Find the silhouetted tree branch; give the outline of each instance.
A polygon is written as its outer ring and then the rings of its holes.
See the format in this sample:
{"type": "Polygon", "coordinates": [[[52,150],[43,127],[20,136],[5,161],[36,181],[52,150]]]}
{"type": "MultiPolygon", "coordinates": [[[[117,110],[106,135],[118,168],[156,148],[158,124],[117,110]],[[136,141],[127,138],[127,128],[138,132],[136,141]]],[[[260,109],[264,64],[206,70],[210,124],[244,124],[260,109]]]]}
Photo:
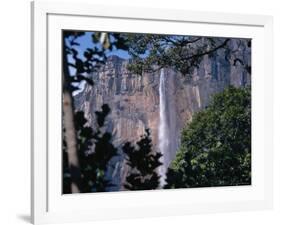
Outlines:
{"type": "MultiPolygon", "coordinates": [[[[62,57],[63,65],[63,119],[64,157],[68,157],[64,161],[68,168],[64,164],[64,171],[68,171],[63,175],[68,175],[66,179],[70,187],[66,187],[63,189],[67,192],[76,193],[90,191],[90,189],[85,189],[85,179],[88,179],[87,183],[91,186],[96,186],[97,191],[104,190],[104,186],[105,186],[101,180],[104,175],[103,172],[106,168],[100,168],[101,162],[94,161],[99,165],[95,170],[99,170],[99,175],[95,177],[96,181],[93,181],[92,177],[86,176],[84,165],[81,165],[82,155],[86,150],[82,144],[78,133],[79,129],[81,130],[90,132],[90,128],[81,128],[81,124],[77,123],[79,112],[77,112],[75,116],[75,110],[73,100],[73,92],[79,89],[78,87],[81,82],[85,81],[90,85],[94,85],[93,80],[87,77],[90,73],[97,70],[101,65],[105,63],[106,57],[106,51],[110,51],[116,48],[127,48],[122,37],[120,35],[112,33],[97,32],[93,32],[92,36],[92,40],[95,45],[93,48],[87,48],[83,53],[84,59],[80,58],[77,48],[79,47],[79,43],[77,39],[85,34],[85,32],[69,31],[63,31],[63,53],[62,57]],[[71,66],[74,70],[76,74],[71,74],[69,69],[71,66]],[[69,57],[72,58],[73,62],[69,62],[69,57]],[[81,167],[83,167],[83,171],[81,173],[81,167]],[[101,45],[101,47],[97,47],[97,45],[101,45]],[[91,182],[95,182],[92,185],[91,182]]],[[[100,143],[109,143],[105,146],[101,146],[107,148],[106,151],[114,151],[114,147],[110,144],[111,134],[106,133],[101,137],[99,137],[100,133],[95,133],[94,139],[99,141],[95,143],[95,156],[97,156],[99,151],[100,143]]],[[[97,118],[101,119],[104,114],[109,112],[102,111],[101,114],[97,114],[97,118]]],[[[93,144],[90,140],[93,137],[87,137],[89,140],[87,144],[93,144]]],[[[104,123],[98,123],[100,127],[104,123]]],[[[110,154],[105,157],[112,157],[110,154]]],[[[108,158],[104,161],[108,162],[108,158]]]]}

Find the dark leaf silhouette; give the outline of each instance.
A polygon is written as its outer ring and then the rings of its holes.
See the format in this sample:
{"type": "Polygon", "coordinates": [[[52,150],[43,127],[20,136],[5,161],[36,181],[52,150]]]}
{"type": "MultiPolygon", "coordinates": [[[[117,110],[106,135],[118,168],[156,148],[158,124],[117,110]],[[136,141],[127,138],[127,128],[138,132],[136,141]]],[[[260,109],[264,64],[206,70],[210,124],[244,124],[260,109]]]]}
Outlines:
{"type": "MultiPolygon", "coordinates": [[[[74,144],[71,144],[68,139],[69,145],[67,145],[65,135],[66,133],[63,129],[63,178],[64,180],[63,193],[72,193],[71,185],[74,184],[80,189],[75,188],[75,192],[82,192],[103,191],[112,184],[105,179],[105,172],[108,161],[115,155],[117,151],[111,143],[111,134],[101,132],[100,127],[104,126],[105,118],[110,111],[109,107],[104,105],[102,111],[96,113],[98,127],[95,133],[91,127],[86,126],[87,121],[81,111],[75,112],[73,97],[73,93],[80,89],[79,85],[83,80],[93,87],[94,83],[92,79],[85,75],[97,70],[100,66],[105,63],[107,50],[112,50],[114,45],[119,41],[118,36],[114,39],[107,37],[107,43],[100,50],[96,45],[92,48],[87,48],[83,55],[86,59],[79,58],[79,49],[80,45],[78,39],[86,33],[84,32],[68,30],[63,30],[63,95],[70,97],[66,112],[64,113],[68,114],[64,119],[64,126],[71,130],[70,134],[76,134],[74,144]],[[69,163],[68,157],[72,157],[72,163],[79,161],[79,165],[75,167],[69,163]],[[72,153],[70,156],[68,149],[69,146],[72,146],[72,153]],[[74,69],[75,74],[70,73],[70,68],[74,69]],[[69,58],[73,58],[74,62],[70,62],[69,58]],[[104,153],[101,149],[105,149],[104,153]],[[82,178],[82,184],[80,181],[82,178]],[[75,115],[73,120],[74,112],[75,115]],[[78,174],[75,179],[76,174],[78,174]]],[[[100,32],[94,32],[93,39],[93,43],[98,44],[100,32]]],[[[119,44],[119,48],[127,46],[119,44]]]]}
{"type": "Polygon", "coordinates": [[[110,111],[108,105],[103,105],[101,111],[96,112],[97,120],[100,121],[95,132],[91,127],[85,125],[87,121],[84,117],[84,113],[81,111],[76,112],[75,119],[77,126],[79,152],[79,156],[80,164],[83,180],[83,184],[80,192],[85,192],[85,193],[94,191],[96,192],[105,191],[114,185],[105,176],[109,162],[113,157],[117,155],[117,148],[111,143],[112,139],[112,135],[107,132],[102,132],[101,129],[105,124],[105,120],[108,115],[110,111]]]}
{"type": "Polygon", "coordinates": [[[157,172],[157,168],[162,164],[160,161],[162,154],[158,152],[153,152],[151,139],[150,138],[150,133],[149,129],[146,129],[146,132],[137,143],[135,146],[128,142],[124,144],[123,149],[124,152],[127,156],[127,165],[129,165],[131,169],[127,177],[125,182],[124,187],[129,190],[148,190],[155,189],[159,188],[159,180],[160,176],[158,176],[157,172]]]}

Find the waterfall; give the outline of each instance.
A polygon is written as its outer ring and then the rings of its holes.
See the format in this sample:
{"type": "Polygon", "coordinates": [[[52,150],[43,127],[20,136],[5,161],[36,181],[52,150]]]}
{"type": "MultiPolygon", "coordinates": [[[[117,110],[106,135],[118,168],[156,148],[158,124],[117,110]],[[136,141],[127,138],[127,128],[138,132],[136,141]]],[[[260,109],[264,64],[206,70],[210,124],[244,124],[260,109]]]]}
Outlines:
{"type": "Polygon", "coordinates": [[[166,80],[165,76],[164,69],[161,69],[160,75],[159,90],[159,112],[160,120],[158,131],[158,143],[159,149],[163,156],[160,159],[163,164],[159,169],[159,175],[161,176],[160,181],[160,187],[163,187],[165,183],[166,173],[167,165],[165,156],[169,151],[170,140],[169,135],[168,117],[167,114],[168,110],[167,109],[166,86],[166,80]]]}

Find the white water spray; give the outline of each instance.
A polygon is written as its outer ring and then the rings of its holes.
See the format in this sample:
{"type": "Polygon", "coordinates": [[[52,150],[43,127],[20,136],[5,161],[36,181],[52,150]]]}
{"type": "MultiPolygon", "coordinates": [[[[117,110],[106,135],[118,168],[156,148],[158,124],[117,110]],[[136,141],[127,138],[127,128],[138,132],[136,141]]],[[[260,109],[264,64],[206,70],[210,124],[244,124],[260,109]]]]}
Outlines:
{"type": "Polygon", "coordinates": [[[159,175],[161,176],[160,181],[160,187],[162,187],[165,185],[166,171],[167,167],[166,163],[165,156],[169,150],[170,141],[169,138],[169,130],[167,112],[167,108],[166,87],[166,80],[165,76],[164,69],[161,69],[160,75],[159,92],[159,106],[160,120],[158,133],[158,137],[159,149],[163,156],[161,157],[161,161],[163,164],[159,169],[159,175]]]}

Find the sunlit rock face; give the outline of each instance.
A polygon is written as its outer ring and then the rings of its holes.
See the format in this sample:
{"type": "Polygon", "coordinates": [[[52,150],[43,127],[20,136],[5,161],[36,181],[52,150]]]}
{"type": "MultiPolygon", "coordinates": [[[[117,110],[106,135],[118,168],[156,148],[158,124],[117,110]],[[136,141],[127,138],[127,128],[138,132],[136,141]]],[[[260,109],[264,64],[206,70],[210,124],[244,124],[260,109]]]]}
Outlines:
{"type": "MultiPolygon", "coordinates": [[[[129,168],[126,165],[121,149],[122,144],[128,141],[135,143],[143,135],[146,128],[150,128],[153,145],[155,151],[159,150],[158,136],[159,126],[159,93],[160,71],[153,73],[143,73],[142,76],[134,74],[127,70],[128,60],[121,59],[116,56],[111,56],[100,70],[92,75],[94,82],[94,86],[86,85],[83,91],[74,97],[77,110],[83,110],[90,126],[95,130],[95,111],[101,110],[102,104],[108,104],[111,109],[111,112],[108,118],[106,129],[113,134],[113,143],[120,148],[120,155],[112,160],[108,170],[108,176],[116,186],[110,190],[123,190],[123,184],[129,168]]],[[[164,153],[168,164],[175,156],[178,147],[180,143],[180,132],[187,122],[191,120],[194,113],[203,109],[208,105],[213,94],[220,92],[227,86],[232,85],[236,87],[240,87],[250,85],[251,79],[250,73],[251,57],[251,52],[249,40],[233,39],[228,43],[229,49],[221,49],[211,56],[205,56],[199,66],[193,72],[191,80],[170,68],[163,68],[166,75],[165,85],[166,97],[166,109],[169,123],[170,137],[173,143],[171,148],[164,153]]]]}

